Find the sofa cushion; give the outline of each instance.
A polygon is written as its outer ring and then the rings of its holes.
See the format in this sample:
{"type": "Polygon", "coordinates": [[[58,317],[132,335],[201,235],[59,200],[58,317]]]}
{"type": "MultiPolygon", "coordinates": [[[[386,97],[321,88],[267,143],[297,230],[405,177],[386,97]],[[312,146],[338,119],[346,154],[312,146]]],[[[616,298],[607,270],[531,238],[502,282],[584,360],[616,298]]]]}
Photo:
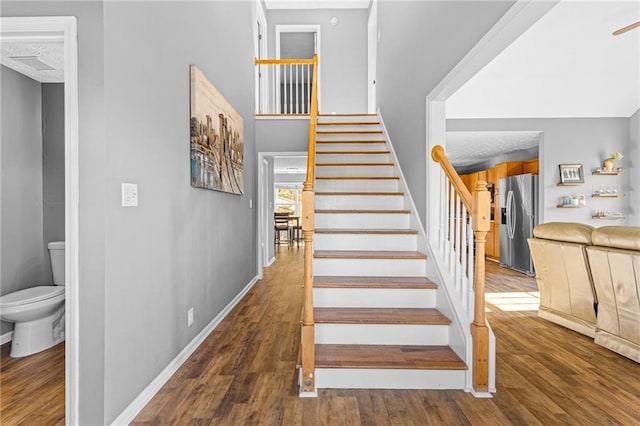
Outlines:
{"type": "Polygon", "coordinates": [[[593,245],[633,250],[640,250],[640,227],[620,226],[606,226],[594,230],[591,237],[593,245]]]}
{"type": "Polygon", "coordinates": [[[592,241],[592,234],[594,227],[585,224],[558,222],[551,222],[542,224],[535,227],[533,233],[536,238],[558,241],[571,242],[580,244],[591,245],[592,241]]]}

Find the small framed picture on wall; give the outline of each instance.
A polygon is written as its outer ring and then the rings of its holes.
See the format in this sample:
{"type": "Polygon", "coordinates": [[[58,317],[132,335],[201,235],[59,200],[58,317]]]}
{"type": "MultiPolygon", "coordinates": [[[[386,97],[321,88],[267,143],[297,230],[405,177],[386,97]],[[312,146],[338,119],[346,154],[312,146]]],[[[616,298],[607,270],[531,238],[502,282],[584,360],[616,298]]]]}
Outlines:
{"type": "Polygon", "coordinates": [[[560,178],[560,183],[564,184],[579,183],[584,183],[584,177],[583,168],[582,164],[559,164],[560,178]]]}

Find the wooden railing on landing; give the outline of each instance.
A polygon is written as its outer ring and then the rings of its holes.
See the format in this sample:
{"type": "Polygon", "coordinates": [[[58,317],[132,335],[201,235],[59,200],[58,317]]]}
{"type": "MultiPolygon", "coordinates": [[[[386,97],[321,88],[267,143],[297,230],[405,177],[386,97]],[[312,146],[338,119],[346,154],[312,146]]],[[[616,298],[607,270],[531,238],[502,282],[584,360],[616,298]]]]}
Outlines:
{"type": "Polygon", "coordinates": [[[318,83],[316,77],[318,60],[316,55],[311,59],[255,59],[258,86],[256,104],[256,116],[306,116],[311,114],[312,93],[318,83]]]}
{"type": "Polygon", "coordinates": [[[301,343],[302,357],[302,393],[307,392],[311,393],[315,392],[315,335],[313,309],[313,272],[312,267],[313,255],[314,211],[315,152],[316,123],[318,114],[318,95],[317,72],[318,56],[314,54],[313,65],[311,99],[309,119],[309,131],[307,173],[303,187],[302,198],[302,229],[304,244],[304,289],[303,312],[301,343]]]}
{"type": "Polygon", "coordinates": [[[489,391],[489,330],[486,323],[485,312],[485,247],[486,235],[490,228],[490,194],[484,181],[478,181],[471,195],[447,158],[443,148],[439,145],[434,147],[431,153],[434,161],[440,164],[443,172],[443,180],[441,184],[440,217],[440,233],[439,237],[441,253],[445,254],[450,273],[454,278],[461,305],[470,313],[473,306],[473,320],[470,327],[473,347],[472,374],[474,391],[480,393],[489,391]],[[473,296],[473,302],[467,299],[468,294],[473,296]]]}

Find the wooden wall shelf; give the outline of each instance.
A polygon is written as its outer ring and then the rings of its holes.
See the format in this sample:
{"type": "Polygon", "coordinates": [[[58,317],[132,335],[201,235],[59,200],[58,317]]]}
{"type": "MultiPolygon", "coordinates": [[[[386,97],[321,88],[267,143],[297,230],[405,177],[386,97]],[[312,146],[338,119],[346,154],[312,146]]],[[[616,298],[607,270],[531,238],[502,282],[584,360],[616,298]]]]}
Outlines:
{"type": "Polygon", "coordinates": [[[618,193],[614,194],[603,194],[595,193],[590,196],[593,198],[619,198],[625,195],[623,194],[618,193]]]}
{"type": "Polygon", "coordinates": [[[557,208],[580,208],[587,207],[584,205],[565,205],[559,204],[558,203],[557,208]]]}
{"type": "Polygon", "coordinates": [[[618,220],[625,219],[625,216],[592,216],[592,219],[601,220],[618,220]]]}
{"type": "Polygon", "coordinates": [[[613,176],[622,174],[623,172],[622,170],[616,171],[610,171],[612,172],[604,171],[600,171],[596,170],[592,172],[592,175],[609,175],[613,176]]]}
{"type": "Polygon", "coordinates": [[[584,185],[584,182],[579,182],[581,183],[557,183],[557,186],[561,186],[559,187],[566,186],[580,186],[584,185]]]}

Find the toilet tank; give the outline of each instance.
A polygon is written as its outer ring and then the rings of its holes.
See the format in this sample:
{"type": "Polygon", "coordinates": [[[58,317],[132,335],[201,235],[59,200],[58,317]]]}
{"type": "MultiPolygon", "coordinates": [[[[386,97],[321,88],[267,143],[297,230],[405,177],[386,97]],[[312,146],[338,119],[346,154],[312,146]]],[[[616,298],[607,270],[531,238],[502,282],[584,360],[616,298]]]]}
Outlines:
{"type": "Polygon", "coordinates": [[[49,242],[48,245],[53,276],[54,285],[65,285],[65,241],[55,241],[53,242],[49,242]]]}

